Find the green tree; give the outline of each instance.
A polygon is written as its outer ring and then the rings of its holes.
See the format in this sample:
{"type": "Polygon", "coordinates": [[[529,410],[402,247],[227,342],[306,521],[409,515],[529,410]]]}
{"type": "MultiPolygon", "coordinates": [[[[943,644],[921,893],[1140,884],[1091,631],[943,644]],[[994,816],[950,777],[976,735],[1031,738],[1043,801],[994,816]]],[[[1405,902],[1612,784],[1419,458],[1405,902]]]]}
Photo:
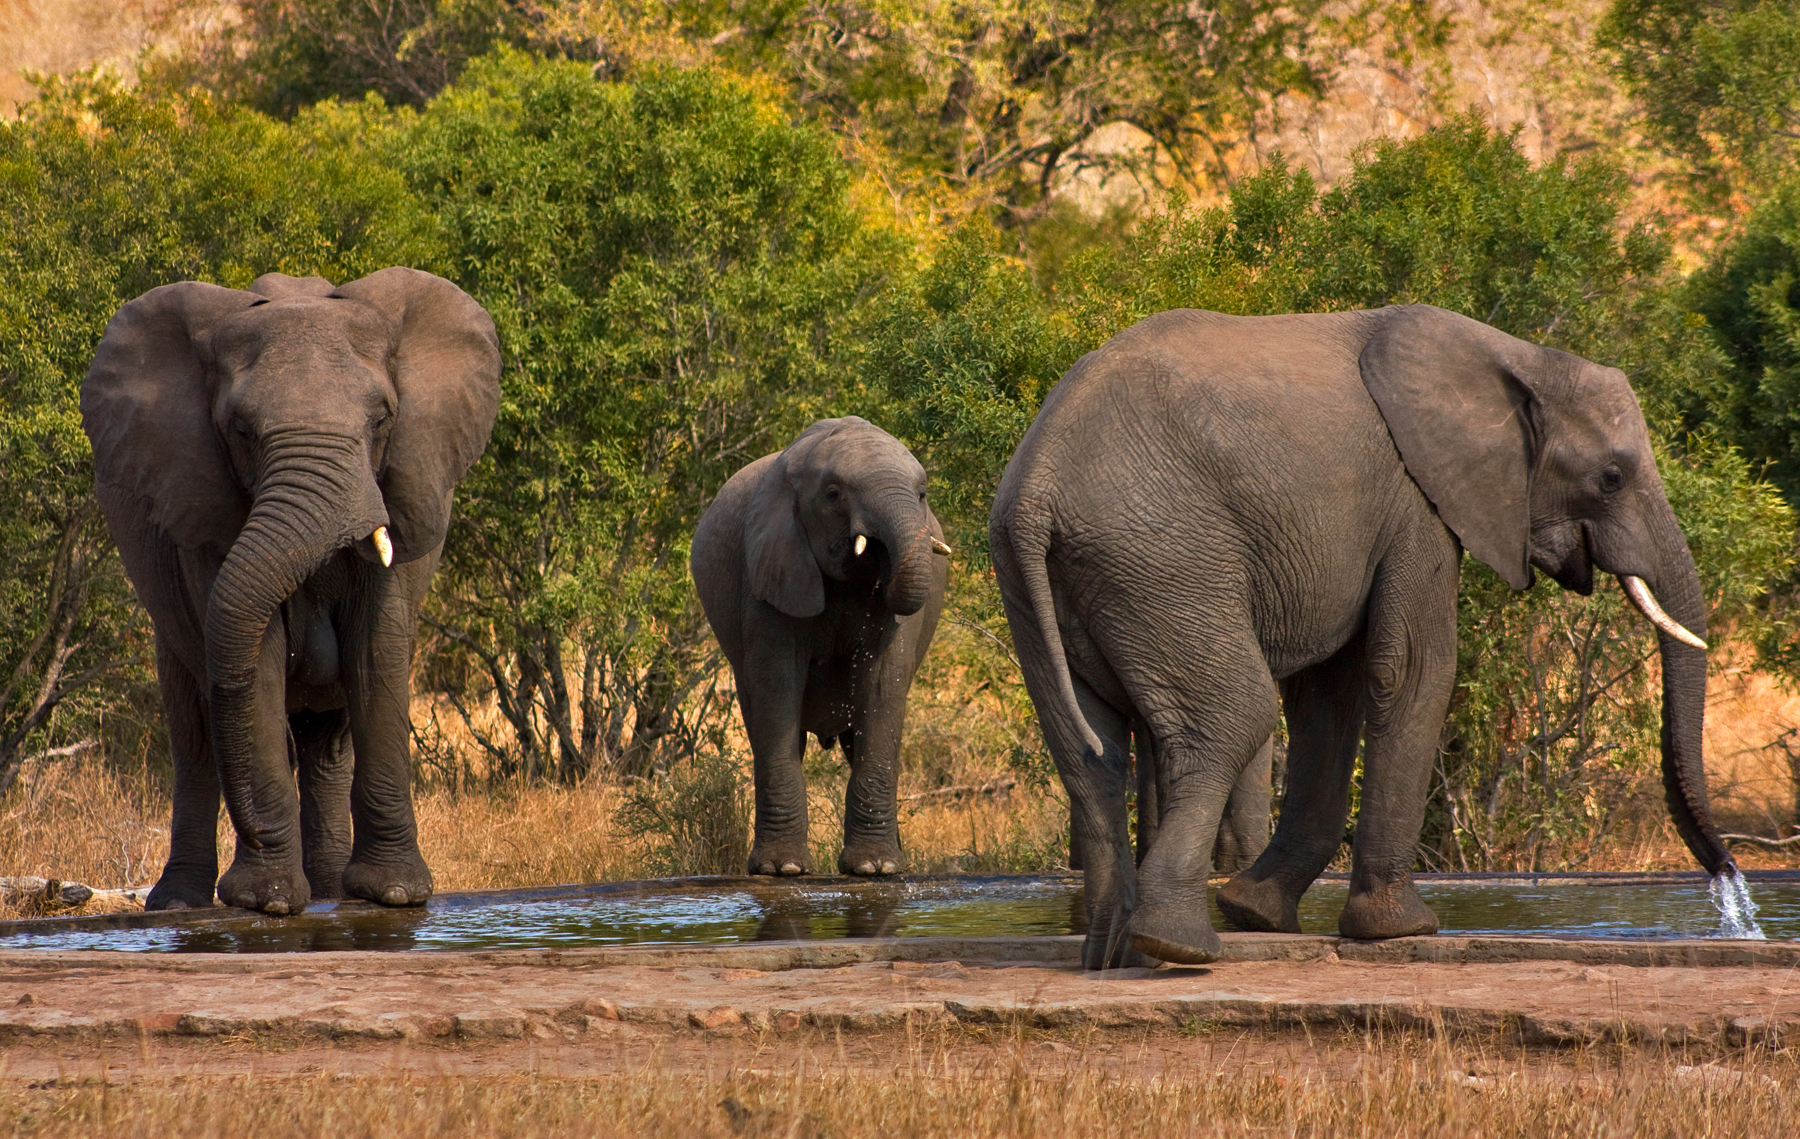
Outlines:
{"type": "Polygon", "coordinates": [[[1724,246],[1712,262],[1690,280],[1690,301],[1718,339],[1731,366],[1709,390],[1694,416],[1711,424],[1748,455],[1769,465],[1769,477],[1786,491],[1790,502],[1800,503],[1800,177],[1790,177],[1749,217],[1741,234],[1724,246]]]}
{"type": "Polygon", "coordinates": [[[266,270],[344,279],[430,254],[432,226],[396,175],[369,165],[346,144],[341,117],[323,112],[291,127],[202,98],[163,99],[89,79],[53,83],[19,118],[0,127],[0,302],[0,794],[12,785],[29,744],[94,736],[103,713],[121,704],[123,688],[149,679],[148,635],[91,498],[91,455],[79,422],[78,389],[106,322],[120,305],[154,286],[189,278],[242,287],[266,270]]]}
{"type": "Polygon", "coordinates": [[[359,99],[371,92],[393,105],[420,106],[458,76],[468,63],[498,43],[524,43],[535,26],[532,5],[509,0],[238,0],[238,20],[217,40],[201,47],[197,55],[161,68],[164,81],[200,80],[220,94],[270,114],[291,117],[302,108],[330,98],[359,99]]]}
{"type": "Polygon", "coordinates": [[[636,775],[692,747],[728,697],[716,688],[718,660],[687,576],[688,539],[702,509],[733,470],[784,444],[810,420],[836,411],[855,386],[846,367],[859,307],[905,259],[904,250],[858,212],[837,150],[823,132],[789,124],[786,111],[747,82],[716,70],[646,70],[634,82],[598,82],[587,67],[506,53],[478,62],[391,143],[392,160],[438,213],[452,248],[454,275],[496,318],[506,359],[500,415],[486,456],[459,489],[460,510],[431,615],[444,639],[434,680],[468,713],[491,690],[513,739],[481,737],[502,769],[573,780],[598,769],[636,775]],[[465,650],[476,659],[472,674],[457,659],[465,650]]]}
{"type": "Polygon", "coordinates": [[[1615,53],[1618,72],[1637,102],[1653,135],[1672,153],[1694,163],[1703,189],[1713,196],[1746,177],[1755,183],[1791,167],[1800,138],[1800,2],[1781,0],[1615,0],[1598,32],[1601,42],[1615,53]]]}

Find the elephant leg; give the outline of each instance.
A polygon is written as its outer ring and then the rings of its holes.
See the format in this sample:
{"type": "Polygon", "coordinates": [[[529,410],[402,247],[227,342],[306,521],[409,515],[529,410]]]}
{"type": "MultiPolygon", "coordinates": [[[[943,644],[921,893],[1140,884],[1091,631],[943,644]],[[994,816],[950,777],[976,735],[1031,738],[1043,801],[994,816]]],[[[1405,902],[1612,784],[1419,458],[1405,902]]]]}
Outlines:
{"type": "Polygon", "coordinates": [[[837,867],[840,873],[865,877],[893,875],[900,871],[902,859],[897,824],[897,784],[899,721],[904,719],[904,707],[899,712],[870,715],[842,741],[850,770],[844,812],[844,840],[837,867]]]}
{"type": "Polygon", "coordinates": [[[410,751],[410,674],[416,613],[438,559],[435,554],[384,571],[366,565],[354,567],[363,583],[337,627],[354,757],[349,799],[353,830],[352,850],[341,876],[343,894],[394,906],[425,905],[434,890],[433,878],[420,850],[412,799],[412,767],[410,751]]]}
{"type": "Polygon", "coordinates": [[[1276,688],[1259,653],[1252,644],[1234,653],[1194,660],[1187,667],[1204,700],[1177,713],[1148,712],[1157,737],[1158,769],[1166,771],[1167,794],[1156,839],[1139,869],[1139,902],[1127,926],[1133,945],[1144,954],[1165,961],[1194,964],[1217,960],[1222,946],[1207,914],[1207,887],[1220,821],[1230,796],[1245,767],[1255,759],[1278,723],[1276,688]]]}
{"type": "Polygon", "coordinates": [[[908,621],[880,652],[869,671],[858,678],[852,729],[846,740],[845,755],[850,767],[844,815],[844,842],[837,866],[841,873],[863,876],[890,875],[900,872],[902,859],[897,819],[897,785],[900,762],[900,751],[914,651],[907,634],[916,633],[918,621],[908,621]]]}
{"type": "Polygon", "coordinates": [[[1351,938],[1385,938],[1437,932],[1437,918],[1419,896],[1411,877],[1438,743],[1452,690],[1455,664],[1457,553],[1445,531],[1426,535],[1442,541],[1392,570],[1379,570],[1370,602],[1365,741],[1361,798],[1353,842],[1349,898],[1339,920],[1340,933],[1351,938]],[[1421,572],[1421,567],[1436,564],[1441,572],[1421,572]]]}
{"type": "Polygon", "coordinates": [[[1079,732],[1058,713],[1041,716],[1042,728],[1070,800],[1072,844],[1082,851],[1087,930],[1083,950],[1083,967],[1091,970],[1142,965],[1143,961],[1125,936],[1125,924],[1137,901],[1137,874],[1126,810],[1128,721],[1078,677],[1072,679],[1080,712],[1104,744],[1104,752],[1098,756],[1088,749],[1079,732]]]}
{"type": "Polygon", "coordinates": [[[1301,933],[1297,909],[1300,897],[1329,863],[1342,843],[1362,717],[1365,643],[1360,636],[1326,660],[1289,677],[1281,685],[1289,733],[1288,774],[1279,820],[1273,838],[1249,868],[1241,870],[1216,893],[1221,912],[1240,930],[1301,933]]]}
{"type": "Polygon", "coordinates": [[[803,655],[791,631],[784,626],[767,634],[749,636],[744,670],[737,674],[740,706],[752,751],[755,807],[754,840],[748,863],[749,874],[794,876],[814,871],[808,839],[807,795],[802,766],[805,733],[800,723],[806,670],[803,655]]]}
{"type": "Polygon", "coordinates": [[[217,772],[207,732],[204,703],[199,686],[187,669],[159,643],[157,657],[158,675],[174,764],[173,809],[169,855],[158,881],[144,903],[147,910],[185,909],[212,906],[218,877],[217,832],[220,796],[217,772]]]}
{"type": "Polygon", "coordinates": [[[350,745],[349,715],[344,709],[321,712],[302,711],[289,717],[297,755],[304,868],[314,899],[334,899],[342,896],[342,878],[352,850],[351,789],[355,757],[350,745]]]}
{"type": "Polygon", "coordinates": [[[1230,794],[1217,837],[1213,865],[1214,874],[1234,874],[1251,866],[1269,843],[1270,801],[1274,739],[1271,735],[1240,775],[1230,794]]]}
{"type": "Polygon", "coordinates": [[[262,823],[261,849],[251,848],[240,833],[232,864],[218,882],[218,895],[224,903],[284,916],[302,911],[312,895],[304,873],[298,802],[292,769],[286,705],[286,631],[278,611],[264,630],[252,688],[252,760],[255,809],[262,823]]]}

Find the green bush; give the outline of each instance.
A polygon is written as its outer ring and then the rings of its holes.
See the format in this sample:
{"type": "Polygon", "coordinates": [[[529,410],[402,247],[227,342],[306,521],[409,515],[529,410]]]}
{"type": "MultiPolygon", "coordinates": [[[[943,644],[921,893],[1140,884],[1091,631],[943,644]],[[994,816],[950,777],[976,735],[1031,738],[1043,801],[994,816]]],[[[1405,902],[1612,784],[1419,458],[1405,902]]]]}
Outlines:
{"type": "Polygon", "coordinates": [[[704,506],[734,470],[784,445],[812,419],[837,413],[850,392],[856,313],[906,259],[887,229],[857,211],[844,166],[826,135],[795,124],[753,84],[717,70],[647,70],[632,82],[597,82],[586,67],[505,52],[484,60],[386,140],[387,154],[439,220],[450,250],[450,273],[494,315],[504,350],[503,398],[489,450],[458,490],[459,509],[429,615],[440,633],[432,677],[464,707],[491,692],[510,727],[512,742],[492,747],[498,770],[575,780],[594,770],[641,776],[696,747],[707,721],[730,703],[713,685],[720,662],[687,577],[688,540],[704,506]]]}

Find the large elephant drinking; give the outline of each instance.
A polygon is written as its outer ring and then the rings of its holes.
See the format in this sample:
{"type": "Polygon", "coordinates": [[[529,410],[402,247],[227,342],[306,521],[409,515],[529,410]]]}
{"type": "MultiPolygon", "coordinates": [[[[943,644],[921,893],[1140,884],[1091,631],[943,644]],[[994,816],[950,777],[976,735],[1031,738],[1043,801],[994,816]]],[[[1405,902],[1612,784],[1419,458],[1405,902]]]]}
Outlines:
{"type": "Polygon", "coordinates": [[[902,443],[863,419],[848,417],[815,422],[781,452],[762,457],[733,475],[704,514],[693,537],[690,565],[701,603],[733,671],[754,762],[755,838],[748,865],[750,874],[795,875],[812,872],[802,754],[809,731],[826,747],[837,741],[850,767],[839,870],[865,876],[894,874],[901,866],[896,799],[900,746],[910,683],[936,628],[946,584],[948,547],[926,500],[926,473],[902,443]]]}
{"type": "Polygon", "coordinates": [[[498,403],[499,354],[492,322],[478,304],[451,283],[421,271],[393,267],[335,288],[324,279],[265,274],[246,291],[190,281],[156,288],[122,307],[109,324],[82,390],[83,421],[95,453],[97,494],[131,580],[155,624],[158,672],[176,771],[170,856],[146,903],[149,909],[200,907],[221,900],[275,914],[297,913],[313,897],[357,896],[392,905],[422,905],[433,884],[418,847],[411,798],[408,701],[415,618],[442,550],[454,485],[485,448],[498,403]],[[233,865],[220,879],[214,842],[221,792],[238,837],[233,865]]]}
{"type": "Polygon", "coordinates": [[[1341,844],[1359,737],[1364,767],[1349,897],[1338,924],[1347,937],[1378,938],[1434,932],[1438,923],[1410,879],[1435,750],[1453,685],[1459,560],[1465,549],[1521,589],[1537,566],[1568,590],[1590,593],[1596,568],[1615,575],[1661,633],[1664,773],[1670,809],[1686,844],[1709,873],[1736,872],[1709,817],[1701,751],[1705,674],[1705,605],[1686,541],[1663,491],[1644,421],[1624,374],[1427,305],[1356,312],[1244,318],[1182,309],[1141,321],[1077,363],[1052,392],[1006,470],[990,519],[994,563],[1031,694],[1069,795],[1086,871],[1091,968],[1140,952],[1177,963],[1213,960],[1221,946],[1207,919],[1206,890],[1215,837],[1234,786],[1286,710],[1289,772],[1276,833],[1264,852],[1219,891],[1220,908],[1240,928],[1298,931],[1297,902],[1341,844]],[[1134,724],[1146,735],[1162,822],[1137,868],[1126,833],[1126,740],[1134,724]]]}

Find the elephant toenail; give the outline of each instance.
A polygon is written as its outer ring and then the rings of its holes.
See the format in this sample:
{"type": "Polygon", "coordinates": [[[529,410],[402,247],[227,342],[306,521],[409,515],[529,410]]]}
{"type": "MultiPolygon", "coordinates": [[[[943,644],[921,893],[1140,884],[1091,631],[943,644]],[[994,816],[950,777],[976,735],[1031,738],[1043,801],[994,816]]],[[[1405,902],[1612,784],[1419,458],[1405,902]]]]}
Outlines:
{"type": "Polygon", "coordinates": [[[899,868],[895,862],[891,861],[885,861],[881,863],[880,872],[883,875],[891,875],[897,873],[899,868]]]}
{"type": "Polygon", "coordinates": [[[864,861],[855,865],[852,872],[860,876],[873,876],[876,872],[874,864],[868,861],[864,861]]]}
{"type": "Polygon", "coordinates": [[[280,899],[275,899],[266,903],[263,908],[266,913],[277,916],[285,916],[289,914],[290,908],[287,901],[280,899]]]}
{"type": "Polygon", "coordinates": [[[393,885],[382,892],[379,899],[381,903],[390,906],[404,906],[410,902],[410,896],[403,886],[393,885]]]}
{"type": "Polygon", "coordinates": [[[802,867],[795,862],[789,861],[782,864],[780,868],[781,875],[786,876],[797,876],[803,873],[802,867]]]}

